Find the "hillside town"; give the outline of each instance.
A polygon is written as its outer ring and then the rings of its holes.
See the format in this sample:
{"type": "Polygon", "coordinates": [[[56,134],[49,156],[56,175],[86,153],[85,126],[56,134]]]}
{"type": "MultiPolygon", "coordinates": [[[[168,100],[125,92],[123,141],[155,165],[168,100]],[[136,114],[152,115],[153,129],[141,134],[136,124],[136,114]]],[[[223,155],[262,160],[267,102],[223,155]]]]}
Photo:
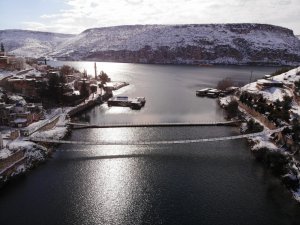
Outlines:
{"type": "MultiPolygon", "coordinates": [[[[98,74],[96,62],[94,66],[95,72],[94,76],[88,75],[86,71],[81,72],[69,66],[65,65],[59,68],[53,68],[47,64],[47,58],[27,59],[7,54],[1,45],[0,60],[0,124],[1,128],[0,141],[0,184],[4,184],[10,178],[23,173],[37,164],[46,160],[52,150],[51,146],[43,146],[25,139],[29,136],[38,138],[45,137],[58,140],[63,138],[70,132],[69,125],[70,117],[89,108],[108,100],[112,96],[114,91],[129,84],[122,82],[112,82],[106,73],[102,71],[98,74]]],[[[292,69],[288,68],[280,69],[273,74],[267,75],[263,78],[239,88],[227,79],[220,81],[218,89],[208,88],[196,91],[196,96],[203,97],[218,98],[221,107],[225,108],[227,113],[227,119],[243,121],[240,129],[242,133],[254,133],[271,130],[281,129],[280,132],[269,134],[264,133],[256,137],[248,138],[253,153],[257,159],[270,167],[274,174],[278,176],[293,194],[296,200],[300,201],[300,110],[300,67],[292,69]]]]}
{"type": "Polygon", "coordinates": [[[33,59],[19,57],[5,52],[3,44],[1,44],[0,61],[0,125],[1,129],[0,136],[0,186],[12,177],[23,173],[37,164],[44,161],[51,154],[51,147],[39,145],[32,142],[26,141],[26,137],[45,137],[57,139],[61,139],[67,135],[69,131],[68,124],[70,117],[103,102],[112,96],[112,91],[128,85],[126,82],[112,82],[106,73],[102,71],[98,74],[96,63],[94,76],[88,75],[86,71],[81,72],[69,66],[65,65],[59,68],[54,68],[48,65],[45,58],[33,59]]]}

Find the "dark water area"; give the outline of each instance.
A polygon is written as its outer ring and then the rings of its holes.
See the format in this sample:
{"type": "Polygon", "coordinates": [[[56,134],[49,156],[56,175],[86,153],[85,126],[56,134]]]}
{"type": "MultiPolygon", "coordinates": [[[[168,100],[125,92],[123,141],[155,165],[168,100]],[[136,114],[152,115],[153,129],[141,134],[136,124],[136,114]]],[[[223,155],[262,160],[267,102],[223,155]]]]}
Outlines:
{"type": "MultiPolygon", "coordinates": [[[[52,159],[23,177],[10,183],[0,191],[0,224],[76,224],[168,224],[172,225],[193,224],[211,224],[230,225],[234,224],[283,225],[300,224],[300,207],[292,198],[291,194],[262,165],[255,161],[245,140],[230,140],[232,141],[185,144],[127,146],[91,146],[61,145],[57,147],[52,159]]],[[[98,70],[103,69],[114,80],[126,81],[131,84],[116,94],[132,96],[145,96],[147,100],[146,106],[141,111],[135,111],[125,108],[110,108],[104,104],[84,113],[79,119],[95,123],[144,122],[156,122],[219,121],[223,120],[223,114],[214,99],[201,98],[195,97],[195,90],[209,86],[214,87],[217,82],[225,77],[231,77],[239,82],[246,82],[249,78],[251,69],[256,77],[275,71],[272,67],[204,67],[99,63],[98,70]]],[[[234,135],[238,134],[238,129],[233,127],[180,127],[146,128],[76,129],[68,139],[73,140],[105,140],[109,141],[138,140],[142,141],[175,140],[215,137],[234,135]]],[[[93,62],[72,63],[79,69],[85,68],[93,72],[93,62]]]]}

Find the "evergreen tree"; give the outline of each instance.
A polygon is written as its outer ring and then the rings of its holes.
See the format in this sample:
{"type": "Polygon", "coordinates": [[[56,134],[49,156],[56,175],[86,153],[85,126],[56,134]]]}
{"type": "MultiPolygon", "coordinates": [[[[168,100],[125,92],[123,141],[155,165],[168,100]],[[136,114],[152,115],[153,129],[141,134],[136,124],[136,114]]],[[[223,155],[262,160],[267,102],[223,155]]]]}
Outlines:
{"type": "Polygon", "coordinates": [[[238,114],[238,105],[237,101],[234,100],[232,101],[227,105],[226,109],[227,113],[227,117],[230,119],[236,117],[238,114]]]}
{"type": "Polygon", "coordinates": [[[105,84],[106,82],[110,82],[111,80],[108,76],[104,71],[101,71],[99,75],[100,80],[102,84],[105,84]]]}
{"type": "Polygon", "coordinates": [[[292,101],[293,100],[292,97],[288,96],[284,96],[283,99],[282,103],[283,107],[283,109],[287,111],[291,109],[292,101]]]}
{"type": "Polygon", "coordinates": [[[80,90],[80,94],[83,98],[87,98],[89,96],[89,92],[87,84],[84,82],[86,81],[84,81],[81,86],[80,90]]]}
{"type": "Polygon", "coordinates": [[[3,43],[1,41],[1,52],[4,52],[5,51],[3,43]]]}
{"type": "Polygon", "coordinates": [[[299,142],[300,138],[300,123],[299,119],[293,119],[292,124],[293,140],[299,142]]]}
{"type": "Polygon", "coordinates": [[[53,75],[49,78],[48,85],[48,98],[52,99],[55,103],[59,103],[59,102],[61,98],[61,92],[60,88],[62,84],[60,82],[60,76],[58,75],[53,75]]]}

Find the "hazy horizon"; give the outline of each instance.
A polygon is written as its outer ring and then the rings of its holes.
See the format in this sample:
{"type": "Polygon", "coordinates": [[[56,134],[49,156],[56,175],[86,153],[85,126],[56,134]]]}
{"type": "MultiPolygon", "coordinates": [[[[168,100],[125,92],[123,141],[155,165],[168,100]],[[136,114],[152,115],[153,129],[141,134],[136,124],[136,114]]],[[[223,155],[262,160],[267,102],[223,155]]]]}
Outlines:
{"type": "MultiPolygon", "coordinates": [[[[87,30],[94,29],[109,28],[113,27],[132,26],[172,26],[183,25],[181,26],[188,25],[213,25],[232,24],[262,24],[264,23],[209,23],[211,24],[205,23],[199,23],[197,24],[135,24],[117,25],[108,26],[98,27],[93,27],[87,28],[84,30],[78,33],[70,33],[62,32],[50,31],[46,31],[30,29],[25,29],[19,28],[21,29],[16,28],[0,29],[1,30],[20,30],[37,32],[54,33],[63,34],[67,34],[74,35],[79,34],[87,30]]],[[[271,24],[265,24],[266,25],[277,26],[282,27],[282,26],[271,24]]],[[[294,32],[294,35],[299,36],[300,36],[300,35],[294,32]]],[[[287,28],[285,27],[284,27],[282,28],[287,28]]],[[[287,29],[289,29],[288,27],[287,29]]]]}

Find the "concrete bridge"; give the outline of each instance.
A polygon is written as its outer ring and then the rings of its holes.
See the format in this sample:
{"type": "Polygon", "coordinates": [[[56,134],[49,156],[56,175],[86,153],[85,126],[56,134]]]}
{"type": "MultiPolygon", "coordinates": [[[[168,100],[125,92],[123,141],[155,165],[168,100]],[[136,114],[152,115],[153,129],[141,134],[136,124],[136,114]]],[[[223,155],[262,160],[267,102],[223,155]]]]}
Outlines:
{"type": "Polygon", "coordinates": [[[91,141],[78,141],[62,140],[38,138],[31,137],[26,140],[36,142],[50,143],[65,144],[86,145],[156,145],[177,144],[199,143],[204,142],[212,142],[219,141],[234,140],[238,139],[254,137],[262,135],[271,134],[282,131],[285,127],[280,128],[272,130],[266,130],[261,132],[248,134],[239,135],[223,137],[205,138],[196,139],[176,140],[172,140],[168,141],[164,140],[160,141],[141,141],[137,140],[129,141],[113,141],[115,142],[101,140],[91,141]]]}
{"type": "Polygon", "coordinates": [[[195,126],[234,126],[238,125],[241,121],[222,121],[220,122],[213,121],[209,122],[182,122],[158,123],[130,123],[110,124],[98,124],[78,123],[67,123],[75,129],[79,129],[98,128],[112,128],[133,127],[174,127],[195,126]]]}

